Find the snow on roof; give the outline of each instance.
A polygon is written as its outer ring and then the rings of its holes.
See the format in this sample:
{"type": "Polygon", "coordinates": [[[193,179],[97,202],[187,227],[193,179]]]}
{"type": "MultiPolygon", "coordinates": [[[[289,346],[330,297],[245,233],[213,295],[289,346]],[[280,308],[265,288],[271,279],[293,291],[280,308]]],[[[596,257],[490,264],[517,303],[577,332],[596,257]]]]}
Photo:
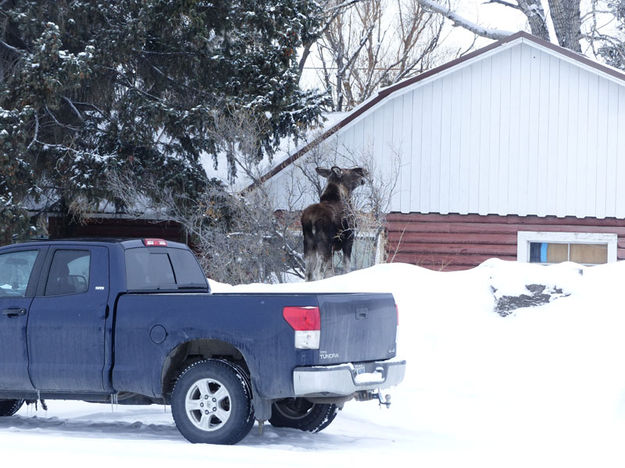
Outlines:
{"type": "MultiPolygon", "coordinates": [[[[307,146],[318,135],[324,134],[327,130],[333,127],[344,118],[349,113],[345,112],[329,112],[322,115],[323,121],[317,125],[310,128],[303,136],[296,140],[294,137],[284,138],[282,139],[278,148],[275,153],[271,158],[265,157],[260,163],[256,169],[259,176],[268,172],[280,165],[292,155],[297,153],[307,146]]],[[[237,172],[237,176],[234,182],[230,183],[228,179],[228,165],[225,154],[219,154],[217,168],[214,167],[214,161],[211,155],[204,153],[201,158],[202,164],[209,178],[216,178],[229,185],[232,191],[239,191],[244,189],[254,182],[242,169],[238,168],[237,172]]]]}

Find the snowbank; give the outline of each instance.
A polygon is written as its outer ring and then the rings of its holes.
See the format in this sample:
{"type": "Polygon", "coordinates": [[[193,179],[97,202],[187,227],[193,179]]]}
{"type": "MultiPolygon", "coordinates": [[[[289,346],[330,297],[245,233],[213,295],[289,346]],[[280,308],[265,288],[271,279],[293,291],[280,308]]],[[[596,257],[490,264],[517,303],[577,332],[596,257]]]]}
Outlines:
{"type": "MultiPolygon", "coordinates": [[[[581,455],[597,456],[596,449],[612,460],[624,460],[625,452],[618,448],[624,434],[625,402],[625,289],[620,284],[625,276],[625,262],[589,268],[570,263],[546,266],[501,261],[493,259],[472,270],[449,273],[436,272],[405,264],[388,264],[313,283],[276,285],[212,286],[217,290],[239,291],[389,291],[394,294],[400,310],[398,345],[399,355],[409,363],[406,381],[395,392],[402,401],[402,408],[391,407],[394,423],[400,427],[417,427],[424,432],[433,431],[467,443],[469,447],[492,446],[493,453],[504,450],[550,451],[579,461],[581,455]],[[504,317],[496,312],[500,298],[531,295],[531,285],[541,286],[547,303],[538,307],[511,309],[504,317]]],[[[345,411],[359,411],[352,404],[345,411]]]]}
{"type": "Polygon", "coordinates": [[[162,467],[180,459],[232,466],[377,466],[390,463],[397,466],[624,466],[625,450],[621,449],[625,434],[625,313],[624,263],[588,268],[569,263],[549,267],[492,260],[466,272],[440,273],[405,264],[382,265],[314,283],[233,286],[210,282],[214,292],[289,291],[392,291],[399,306],[398,354],[409,362],[405,383],[392,390],[391,410],[380,409],[375,402],[348,403],[332,425],[321,434],[312,435],[286,429],[265,428],[263,436],[256,429],[236,447],[192,447],[177,434],[168,411],[158,408],[114,408],[78,403],[49,402],[49,413],[24,408],[17,417],[0,419],[0,444],[7,459],[22,460],[26,449],[31,459],[45,461],[49,452],[71,451],[71,462],[88,463],[95,459],[126,463],[136,460],[162,467]],[[540,295],[543,306],[507,309],[504,315],[495,310],[501,299],[540,295]]]}

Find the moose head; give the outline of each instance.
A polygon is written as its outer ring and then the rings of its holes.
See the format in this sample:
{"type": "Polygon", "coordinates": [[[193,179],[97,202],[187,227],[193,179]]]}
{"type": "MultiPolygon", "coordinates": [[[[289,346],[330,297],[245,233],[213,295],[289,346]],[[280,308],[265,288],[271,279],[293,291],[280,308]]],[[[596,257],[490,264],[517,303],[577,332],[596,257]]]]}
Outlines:
{"type": "MultiPolygon", "coordinates": [[[[316,172],[321,176],[327,179],[327,185],[324,191],[324,193],[331,191],[336,187],[343,190],[343,194],[349,198],[353,190],[359,186],[365,184],[365,179],[367,175],[367,171],[365,169],[358,167],[350,169],[342,169],[334,165],[331,169],[317,167],[316,172]]],[[[320,199],[323,200],[323,193],[320,199]]]]}

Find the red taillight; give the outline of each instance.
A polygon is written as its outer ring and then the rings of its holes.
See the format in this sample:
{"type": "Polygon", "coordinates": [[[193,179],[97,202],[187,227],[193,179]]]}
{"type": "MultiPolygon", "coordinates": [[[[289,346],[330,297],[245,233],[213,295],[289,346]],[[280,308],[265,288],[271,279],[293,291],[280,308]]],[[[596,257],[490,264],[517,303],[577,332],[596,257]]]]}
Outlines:
{"type": "Polygon", "coordinates": [[[149,238],[145,238],[147,239],[143,239],[143,242],[146,247],[158,246],[161,247],[167,247],[167,241],[163,239],[149,238]]]}
{"type": "Polygon", "coordinates": [[[283,317],[295,331],[301,331],[320,330],[320,313],[318,307],[284,307],[283,312],[283,317]]]}

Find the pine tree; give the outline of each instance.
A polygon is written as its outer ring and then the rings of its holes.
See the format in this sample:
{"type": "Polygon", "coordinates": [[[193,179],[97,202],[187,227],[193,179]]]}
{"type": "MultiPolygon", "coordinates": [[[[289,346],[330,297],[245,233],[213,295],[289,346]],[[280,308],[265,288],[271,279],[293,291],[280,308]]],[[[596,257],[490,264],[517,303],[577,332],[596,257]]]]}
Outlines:
{"type": "MultiPolygon", "coordinates": [[[[0,171],[0,203],[7,208],[0,212],[0,223],[12,232],[24,227],[24,200],[58,209],[68,215],[96,206],[103,200],[116,201],[105,183],[105,173],[115,170],[140,180],[151,177],[159,186],[177,191],[185,201],[205,191],[208,183],[199,158],[204,151],[216,157],[222,148],[211,130],[218,119],[244,110],[261,118],[263,131],[258,142],[257,159],[273,152],[282,137],[298,133],[319,117],[324,96],[299,89],[296,48],[316,34],[320,9],[313,0],[224,1],[172,0],[114,0],[105,2],[94,0],[5,0],[0,11],[0,171]]],[[[235,176],[234,161],[230,161],[230,173],[235,176]]]]}

